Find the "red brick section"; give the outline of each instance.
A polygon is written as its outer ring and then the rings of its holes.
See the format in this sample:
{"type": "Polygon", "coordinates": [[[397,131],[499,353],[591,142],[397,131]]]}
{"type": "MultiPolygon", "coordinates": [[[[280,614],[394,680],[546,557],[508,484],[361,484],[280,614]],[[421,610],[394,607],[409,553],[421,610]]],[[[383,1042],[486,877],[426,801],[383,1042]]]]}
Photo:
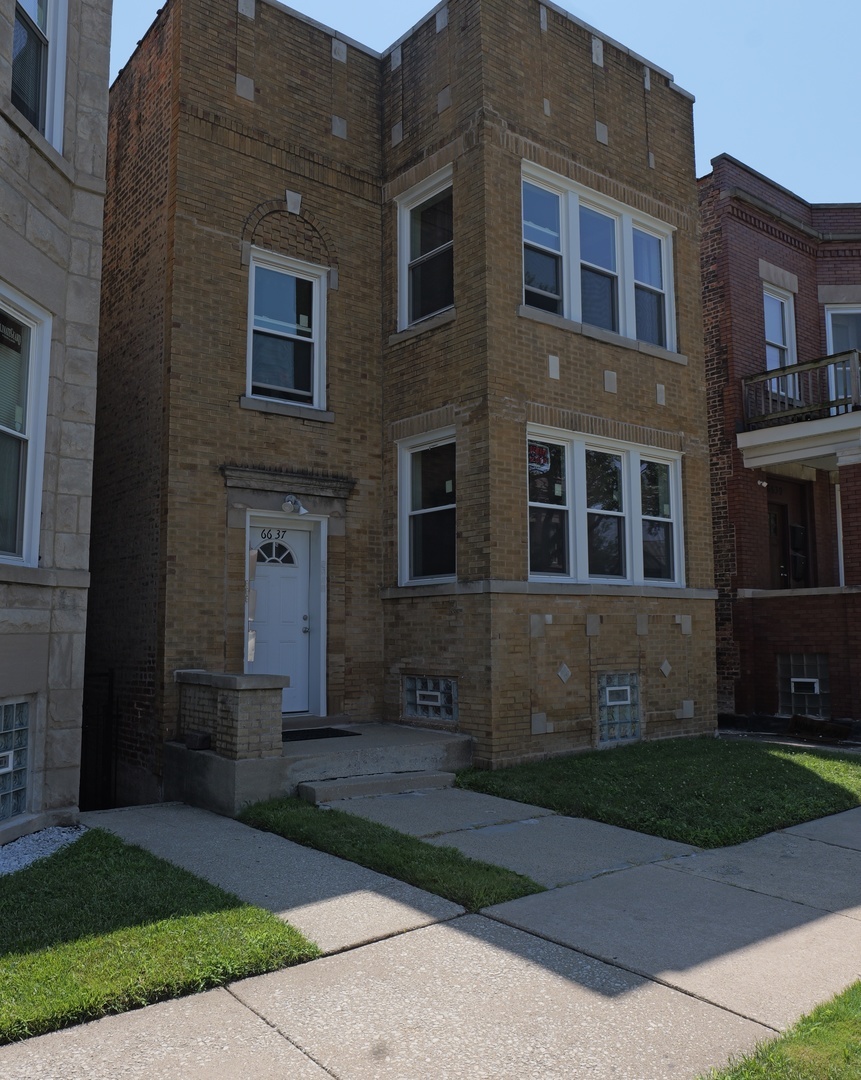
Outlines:
{"type": "Polygon", "coordinates": [[[843,545],[844,581],[847,586],[861,586],[861,463],[848,465],[841,465],[839,469],[841,510],[843,527],[843,545]]]}
{"type": "MultiPolygon", "coordinates": [[[[773,713],[777,708],[777,656],[781,653],[825,653],[829,656],[833,715],[861,718],[855,689],[858,600],[853,594],[738,598],[738,591],[771,588],[767,503],[784,480],[803,484],[810,551],[810,585],[822,587],[839,585],[835,490],[828,470],[801,469],[799,463],[765,472],[746,469],[735,438],[743,423],[742,378],[765,370],[762,260],[797,278],[798,290],[794,297],[797,359],[802,362],[827,354],[825,310],[819,299],[819,285],[857,285],[861,280],[861,209],[857,206],[814,206],[724,154],[713,161],[713,171],[698,182],[702,220],[702,266],[716,583],[719,593],[716,618],[718,709],[725,713],[773,713]]],[[[846,584],[861,584],[861,504],[857,466],[840,468],[846,584]]]]}

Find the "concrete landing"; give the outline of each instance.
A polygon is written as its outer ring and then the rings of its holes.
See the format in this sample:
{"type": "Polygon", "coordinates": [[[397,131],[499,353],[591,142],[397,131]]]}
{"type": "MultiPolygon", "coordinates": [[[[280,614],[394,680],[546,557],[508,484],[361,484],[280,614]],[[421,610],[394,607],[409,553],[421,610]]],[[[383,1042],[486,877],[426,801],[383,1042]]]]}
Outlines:
{"type": "Polygon", "coordinates": [[[472,763],[472,739],[465,735],[398,724],[330,722],[325,726],[351,733],[343,738],[313,738],[284,742],[282,756],[256,759],[229,760],[210,751],[194,751],[177,742],[165,743],[164,797],[233,817],[250,803],[281,796],[297,794],[298,784],[373,775],[425,771],[454,773],[472,763]]]}

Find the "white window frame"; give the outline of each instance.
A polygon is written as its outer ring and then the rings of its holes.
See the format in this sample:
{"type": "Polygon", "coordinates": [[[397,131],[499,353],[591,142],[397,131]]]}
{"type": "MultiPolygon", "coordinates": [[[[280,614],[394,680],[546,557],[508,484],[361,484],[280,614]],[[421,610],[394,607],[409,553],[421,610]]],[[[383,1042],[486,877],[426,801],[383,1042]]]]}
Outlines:
{"type": "MultiPolygon", "coordinates": [[[[828,366],[828,378],[829,396],[833,402],[839,397],[850,398],[852,390],[851,381],[851,365],[849,361],[843,361],[828,366]]],[[[826,305],[825,309],[826,323],[826,342],[828,355],[835,355],[832,318],[836,314],[851,314],[861,316],[861,305],[857,304],[838,304],[826,305]]],[[[844,410],[845,406],[831,408],[831,414],[835,415],[838,411],[844,410]]],[[[841,576],[842,574],[842,556],[841,558],[841,576]]]]}
{"type": "Polygon", "coordinates": [[[398,278],[398,330],[403,330],[413,325],[419,325],[426,320],[453,308],[454,301],[449,305],[418,320],[410,320],[410,296],[409,273],[411,261],[411,214],[415,209],[452,186],[453,168],[448,165],[423,181],[412,189],[396,198],[397,214],[398,278]]]}
{"type": "Polygon", "coordinates": [[[832,317],[835,315],[845,314],[861,316],[861,304],[853,304],[829,304],[825,306],[826,326],[826,342],[828,355],[833,355],[835,352],[833,340],[832,317]]]}
{"type": "Polygon", "coordinates": [[[0,553],[0,564],[38,567],[43,485],[52,320],[51,315],[11,287],[0,281],[0,307],[13,318],[30,328],[30,354],[28,364],[28,384],[26,404],[25,433],[11,432],[26,444],[26,460],[23,490],[24,505],[21,517],[21,545],[18,553],[0,553]]]}
{"type": "Polygon", "coordinates": [[[247,340],[247,371],[246,394],[253,400],[273,401],[284,405],[324,410],[326,406],[326,318],[328,269],[307,263],[263,249],[252,248],[249,265],[249,286],[247,340]],[[301,397],[291,398],[262,394],[253,390],[253,355],[255,276],[258,267],[311,281],[313,288],[312,317],[313,321],[312,350],[312,396],[310,400],[301,397]]]}
{"type": "Polygon", "coordinates": [[[797,363],[795,320],[794,309],[794,297],[793,293],[768,283],[763,283],[763,332],[765,345],[785,350],[786,363],[777,368],[769,368],[766,355],[766,370],[779,370],[787,368],[797,363]],[[764,308],[766,295],[776,300],[783,305],[784,319],[784,329],[786,336],[786,340],[784,344],[772,341],[768,338],[765,323],[765,312],[764,308]]]}
{"type": "MultiPolygon", "coordinates": [[[[44,107],[45,116],[43,136],[62,155],[63,149],[64,117],[68,23],[68,0],[47,0],[47,14],[44,35],[47,40],[47,64],[44,107]]],[[[35,22],[24,4],[16,2],[15,8],[20,7],[35,22]]]]}
{"type": "MultiPolygon", "coordinates": [[[[615,221],[617,296],[617,334],[632,340],[639,340],[636,325],[636,299],[633,232],[635,228],[656,237],[661,243],[662,293],[664,300],[665,343],[654,346],[672,352],[677,351],[673,257],[674,226],[638,211],[532,163],[523,161],[522,165],[521,196],[523,182],[553,192],[560,200],[562,303],[562,317],[578,323],[583,323],[580,272],[580,205],[612,217],[615,221]]],[[[529,306],[524,289],[523,306],[529,306]]]]}
{"type": "MultiPolygon", "coordinates": [[[[453,426],[398,441],[398,545],[399,585],[428,585],[456,581],[457,573],[449,575],[413,577],[411,565],[410,522],[414,514],[412,507],[412,454],[447,444],[456,444],[455,430],[453,426]]],[[[457,523],[457,491],[455,487],[455,499],[453,505],[457,523]]],[[[457,527],[455,523],[455,544],[457,527]]]]}
{"type": "MultiPolygon", "coordinates": [[[[630,444],[538,425],[529,425],[526,442],[538,441],[565,447],[565,504],[558,507],[567,511],[568,573],[533,573],[528,556],[529,580],[556,583],[581,583],[679,588],[685,585],[683,508],[682,497],[682,454],[637,444],[630,444]],[[623,509],[626,577],[590,575],[588,556],[588,511],[586,495],[586,450],[618,455],[622,460],[622,503],[623,509]],[[673,578],[647,578],[644,572],[642,521],[652,519],[643,513],[639,466],[643,460],[668,465],[672,517],[659,519],[670,522],[673,551],[673,578]]],[[[533,504],[529,501],[527,473],[527,535],[530,508],[533,504]]]]}

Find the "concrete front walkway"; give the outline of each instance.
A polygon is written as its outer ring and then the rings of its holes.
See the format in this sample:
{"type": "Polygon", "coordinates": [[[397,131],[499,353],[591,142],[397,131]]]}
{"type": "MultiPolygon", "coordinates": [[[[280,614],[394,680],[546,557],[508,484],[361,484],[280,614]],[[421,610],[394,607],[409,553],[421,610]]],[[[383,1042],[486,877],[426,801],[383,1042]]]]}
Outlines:
{"type": "Polygon", "coordinates": [[[709,852],[475,793],[450,790],[352,800],[338,807],[527,873],[548,885],[548,891],[469,915],[455,905],[358,867],[190,807],[167,805],[87,814],[86,824],[107,828],[275,912],[316,940],[329,955],[305,965],[0,1049],[0,1074],[7,1080],[227,1077],[365,1080],[439,1078],[641,1080],[694,1077],[789,1025],[802,1013],[861,976],[861,808],[738,846],[709,852]]]}

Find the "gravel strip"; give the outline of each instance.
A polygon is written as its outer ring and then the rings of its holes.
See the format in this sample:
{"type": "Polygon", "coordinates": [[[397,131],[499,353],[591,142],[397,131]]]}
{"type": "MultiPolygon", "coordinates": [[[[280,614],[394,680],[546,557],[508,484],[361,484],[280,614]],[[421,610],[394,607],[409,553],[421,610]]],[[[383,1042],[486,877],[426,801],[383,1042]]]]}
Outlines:
{"type": "Polygon", "coordinates": [[[12,873],[52,854],[56,851],[80,838],[87,830],[86,826],[80,825],[71,827],[50,827],[8,843],[0,847],[0,876],[12,873]]]}

